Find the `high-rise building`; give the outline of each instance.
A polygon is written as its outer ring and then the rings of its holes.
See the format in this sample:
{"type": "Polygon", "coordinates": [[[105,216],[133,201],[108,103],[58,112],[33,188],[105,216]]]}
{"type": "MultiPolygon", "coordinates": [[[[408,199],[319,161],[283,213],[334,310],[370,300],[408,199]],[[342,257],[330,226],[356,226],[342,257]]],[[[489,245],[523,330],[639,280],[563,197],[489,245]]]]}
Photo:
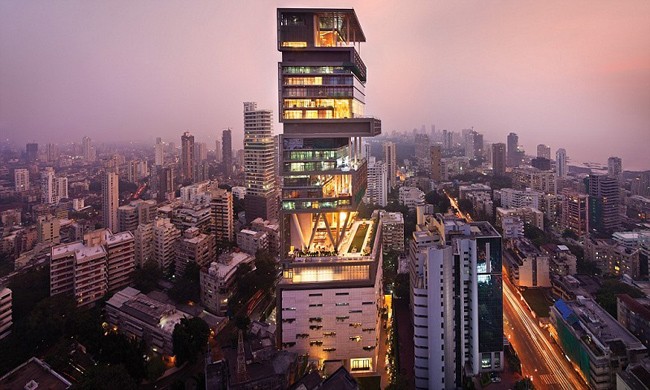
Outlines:
{"type": "Polygon", "coordinates": [[[232,133],[230,128],[223,130],[222,135],[222,161],[224,174],[226,178],[230,177],[232,173],[233,160],[232,139],[232,133]]]}
{"type": "Polygon", "coordinates": [[[194,150],[195,164],[198,164],[199,162],[206,161],[207,159],[207,144],[203,142],[195,142],[194,145],[194,150]]]}
{"type": "Polygon", "coordinates": [[[560,227],[564,230],[571,230],[580,238],[589,232],[589,215],[588,208],[589,204],[587,195],[565,190],[562,202],[561,223],[560,227]]]}
{"type": "Polygon", "coordinates": [[[567,159],[566,150],[562,148],[561,148],[557,150],[556,155],[556,177],[560,178],[564,178],[566,177],[568,172],[567,163],[567,159]]]}
{"type": "Polygon", "coordinates": [[[278,204],[276,186],[276,159],[272,129],[272,110],[258,110],[256,102],[244,102],[244,164],[246,195],[244,201],[244,207],[247,221],[252,221],[259,217],[268,220],[278,218],[278,204]]]}
{"type": "Polygon", "coordinates": [[[431,226],[414,232],[409,251],[409,268],[411,291],[411,313],[413,317],[415,344],[415,389],[455,389],[461,386],[463,374],[477,375],[482,372],[503,370],[504,364],[503,341],[502,284],[501,266],[502,258],[501,237],[488,222],[466,223],[462,220],[437,214],[434,218],[427,218],[431,226]]]}
{"type": "Polygon", "coordinates": [[[537,157],[540,158],[544,158],[550,160],[551,158],[551,147],[544,144],[540,144],[538,145],[537,146],[537,157]]]}
{"type": "Polygon", "coordinates": [[[153,222],[153,255],[156,262],[160,268],[164,273],[170,272],[171,265],[174,263],[176,256],[178,242],[181,236],[181,231],[168,219],[158,219],[153,222]]]}
{"type": "Polygon", "coordinates": [[[585,184],[589,198],[588,213],[589,211],[589,229],[597,232],[603,235],[609,235],[621,227],[621,217],[619,213],[620,195],[619,183],[615,178],[603,175],[596,175],[592,174],[585,178],[585,184]]]}
{"type": "Polygon", "coordinates": [[[181,138],[181,174],[184,182],[189,183],[194,182],[194,168],[196,161],[195,151],[194,144],[194,136],[188,132],[184,132],[181,138]]]}
{"type": "MultiPolygon", "coordinates": [[[[356,209],[364,194],[367,182],[367,162],[362,156],[362,138],[381,134],[380,120],[364,116],[364,85],[366,81],[366,68],[356,48],[366,39],[353,9],[278,9],[278,48],[283,56],[279,66],[280,92],[280,116],[284,129],[281,142],[283,188],[281,218],[282,245],[280,255],[283,265],[283,276],[277,287],[278,345],[292,352],[308,356],[309,360],[321,366],[328,362],[340,365],[353,372],[373,372],[378,369],[379,317],[382,302],[381,279],[381,228],[379,219],[367,220],[357,218],[356,209]]],[[[393,144],[387,163],[394,183],[395,163],[393,144]]]]}
{"type": "Polygon", "coordinates": [[[48,243],[56,245],[60,243],[61,239],[60,234],[60,220],[56,218],[49,215],[47,216],[42,216],[38,217],[37,229],[38,241],[40,243],[48,243]]]}
{"type": "Polygon", "coordinates": [[[29,170],[20,168],[14,170],[14,174],[15,192],[24,192],[29,191],[30,187],[29,170]]]}
{"type": "Polygon", "coordinates": [[[146,224],[142,224],[137,227],[133,233],[134,239],[135,262],[138,267],[142,267],[150,261],[154,261],[154,242],[153,227],[154,223],[148,223],[146,224]]]}
{"type": "Polygon", "coordinates": [[[170,165],[165,167],[160,167],[157,172],[158,178],[158,200],[166,200],[169,198],[173,197],[176,189],[174,181],[174,170],[170,165]]]}
{"type": "Polygon", "coordinates": [[[184,275],[186,267],[190,263],[194,263],[200,268],[209,264],[216,256],[216,243],[214,235],[201,233],[198,228],[194,227],[186,230],[179,242],[177,256],[176,255],[175,273],[178,277],[184,275]]]}
{"type": "Polygon", "coordinates": [[[454,147],[453,138],[453,132],[451,132],[447,130],[443,130],[442,135],[443,138],[442,142],[442,146],[443,150],[448,150],[453,148],[454,147]]]}
{"type": "Polygon", "coordinates": [[[631,185],[631,189],[632,195],[638,195],[644,197],[650,197],[650,171],[644,171],[646,172],[641,172],[638,176],[633,179],[631,185]]]}
{"type": "Polygon", "coordinates": [[[431,164],[431,179],[435,181],[442,181],[442,145],[437,144],[430,147],[430,151],[431,157],[430,156],[431,164]]]}
{"type": "Polygon", "coordinates": [[[367,183],[368,181],[366,192],[364,196],[364,203],[374,205],[378,205],[384,207],[387,205],[388,199],[388,190],[387,169],[386,164],[382,161],[377,161],[373,156],[368,159],[367,177],[368,175],[367,183]]]}
{"type": "Polygon", "coordinates": [[[38,144],[36,143],[27,143],[26,146],[26,158],[27,162],[34,162],[37,160],[38,156],[38,144]]]}
{"type": "Polygon", "coordinates": [[[234,241],[234,233],[233,198],[232,193],[224,189],[217,189],[211,189],[211,200],[210,204],[212,223],[213,223],[212,230],[215,235],[217,244],[221,245],[230,243],[234,241]]]}
{"type": "Polygon", "coordinates": [[[82,138],[82,155],[84,159],[85,162],[94,162],[96,159],[96,151],[93,145],[92,144],[92,140],[88,137],[87,136],[82,138]]]}
{"type": "Polygon", "coordinates": [[[518,155],[518,134],[510,132],[507,138],[507,165],[511,167],[515,167],[519,166],[518,155]]]}
{"type": "Polygon", "coordinates": [[[215,142],[215,161],[219,163],[220,162],[222,162],[222,148],[221,141],[217,140],[215,142]]]}
{"type": "Polygon", "coordinates": [[[154,146],[154,163],[156,166],[160,166],[164,165],[164,145],[160,137],[156,137],[156,142],[154,146]]]}
{"type": "Polygon", "coordinates": [[[505,175],[506,169],[506,145],[502,143],[496,143],[492,145],[492,162],[493,172],[495,176],[501,176],[505,175]]]}
{"type": "Polygon", "coordinates": [[[608,160],[608,175],[615,178],[621,183],[623,170],[622,167],[622,159],[619,157],[609,157],[608,160]]]}
{"type": "Polygon", "coordinates": [[[115,232],[119,231],[118,211],[119,203],[119,178],[117,174],[109,171],[104,173],[102,176],[102,204],[103,226],[108,229],[115,232]]]}
{"type": "Polygon", "coordinates": [[[55,173],[53,167],[46,167],[41,173],[41,196],[42,202],[48,204],[52,204],[57,203],[56,196],[56,188],[55,173]]]}
{"type": "Polygon", "coordinates": [[[422,133],[418,133],[415,137],[415,158],[419,160],[428,160],[430,157],[430,150],[429,148],[430,144],[429,135],[422,133]]]}
{"type": "Polygon", "coordinates": [[[384,157],[384,161],[387,167],[388,178],[388,182],[390,189],[394,189],[396,186],[397,166],[396,153],[396,146],[394,142],[384,142],[383,145],[384,157]]]}
{"type": "Polygon", "coordinates": [[[58,160],[59,156],[59,151],[56,144],[49,143],[47,144],[46,145],[46,152],[45,150],[46,159],[48,163],[55,162],[58,160]]]}

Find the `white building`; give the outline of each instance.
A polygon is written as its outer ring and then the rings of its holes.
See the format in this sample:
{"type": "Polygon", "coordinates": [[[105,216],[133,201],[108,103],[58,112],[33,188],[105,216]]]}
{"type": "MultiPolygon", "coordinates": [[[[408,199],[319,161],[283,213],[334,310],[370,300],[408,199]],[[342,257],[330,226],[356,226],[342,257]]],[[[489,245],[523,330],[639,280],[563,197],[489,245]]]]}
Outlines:
{"type": "Polygon", "coordinates": [[[24,192],[29,191],[30,187],[29,171],[26,169],[15,169],[14,172],[15,192],[24,192]]]}
{"type": "Polygon", "coordinates": [[[425,196],[424,192],[416,187],[408,187],[404,186],[399,188],[399,193],[398,195],[399,203],[406,206],[411,210],[415,210],[416,206],[420,204],[424,203],[425,196]]]}
{"type": "Polygon", "coordinates": [[[258,250],[268,250],[269,243],[268,242],[268,236],[265,232],[259,231],[255,231],[247,229],[243,229],[237,233],[237,244],[240,249],[244,252],[254,255],[258,250]]]}
{"type": "Polygon", "coordinates": [[[102,177],[102,203],[103,223],[104,227],[112,231],[119,231],[118,213],[119,201],[119,178],[117,174],[113,172],[106,172],[102,177]]]}
{"type": "Polygon", "coordinates": [[[247,192],[247,191],[246,187],[242,186],[235,186],[231,188],[232,193],[235,198],[240,199],[240,200],[245,199],[247,192]]]}
{"type": "Polygon", "coordinates": [[[153,250],[154,258],[159,267],[166,273],[170,270],[171,265],[175,260],[178,245],[181,235],[181,231],[168,219],[161,218],[153,222],[153,250]]]}
{"type": "Polygon", "coordinates": [[[439,215],[424,217],[426,223],[418,226],[418,230],[414,232],[409,251],[409,268],[411,291],[411,309],[414,327],[415,389],[455,389],[462,385],[456,381],[463,374],[455,370],[461,366],[473,376],[483,372],[504,370],[503,340],[503,323],[501,285],[501,237],[488,222],[467,223],[457,218],[439,215]],[[460,274],[463,280],[456,280],[460,274]],[[486,295],[486,291],[495,293],[486,295]]]}
{"type": "Polygon", "coordinates": [[[544,216],[542,212],[536,209],[528,207],[505,209],[497,206],[496,213],[496,223],[502,225],[502,220],[509,217],[516,217],[520,219],[525,224],[529,224],[536,227],[541,230],[544,230],[544,216]]]}
{"type": "Polygon", "coordinates": [[[201,301],[207,310],[217,315],[226,315],[228,300],[232,294],[235,286],[235,275],[238,267],[244,264],[248,264],[252,266],[254,261],[254,256],[241,252],[224,253],[219,257],[217,262],[213,262],[208,266],[202,268],[200,273],[201,301]]]}
{"type": "Polygon", "coordinates": [[[559,178],[565,178],[567,175],[568,171],[566,150],[562,148],[561,148],[557,150],[556,155],[556,176],[559,178]]]}
{"type": "Polygon", "coordinates": [[[386,165],[388,182],[387,182],[391,189],[395,188],[396,184],[397,169],[396,150],[396,146],[394,142],[383,142],[384,157],[384,161],[386,165]]]}
{"type": "Polygon", "coordinates": [[[368,161],[367,170],[367,174],[368,182],[366,191],[364,197],[364,203],[386,207],[388,200],[388,174],[387,165],[381,161],[377,161],[374,157],[370,157],[368,161]]]}
{"type": "Polygon", "coordinates": [[[505,263],[508,276],[515,286],[532,288],[539,287],[551,287],[550,274],[550,263],[549,256],[542,254],[528,239],[523,238],[511,241],[511,246],[505,251],[504,256],[505,263]]]}
{"type": "Polygon", "coordinates": [[[518,190],[510,188],[505,188],[500,190],[501,206],[504,208],[512,208],[531,207],[539,210],[540,206],[540,198],[544,195],[540,192],[532,190],[528,188],[524,190],[518,190]]]}

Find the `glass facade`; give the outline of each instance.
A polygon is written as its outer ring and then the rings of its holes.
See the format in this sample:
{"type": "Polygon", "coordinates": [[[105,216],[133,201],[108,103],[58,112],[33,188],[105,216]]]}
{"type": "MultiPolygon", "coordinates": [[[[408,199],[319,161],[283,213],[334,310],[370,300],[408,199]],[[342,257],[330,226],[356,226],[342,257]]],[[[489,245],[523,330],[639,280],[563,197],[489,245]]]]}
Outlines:
{"type": "Polygon", "coordinates": [[[501,267],[502,257],[501,237],[483,237],[477,239],[478,306],[479,324],[479,350],[483,352],[503,351],[503,300],[501,267]]]}

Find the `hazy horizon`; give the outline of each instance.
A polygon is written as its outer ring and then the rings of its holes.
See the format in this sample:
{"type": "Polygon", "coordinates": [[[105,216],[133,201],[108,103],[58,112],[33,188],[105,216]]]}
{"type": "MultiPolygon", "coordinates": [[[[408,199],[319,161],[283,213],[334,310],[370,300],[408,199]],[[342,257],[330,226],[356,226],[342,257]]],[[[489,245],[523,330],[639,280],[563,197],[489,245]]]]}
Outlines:
{"type": "MultiPolygon", "coordinates": [[[[360,51],[368,70],[366,114],[381,118],[384,134],[428,126],[456,131],[470,127],[484,134],[486,141],[505,142],[508,132],[516,132],[528,155],[534,155],[537,143],[551,145],[553,155],[562,146],[574,163],[589,161],[606,163],[608,156],[621,156],[625,170],[650,170],[650,1],[603,2],[597,1],[458,2],[396,1],[319,1],[318,6],[355,8],[367,39],[360,51]]],[[[191,131],[198,142],[207,142],[211,149],[224,128],[233,128],[233,148],[242,148],[244,101],[253,101],[277,114],[277,86],[276,7],[310,7],[308,2],[283,1],[107,2],[43,2],[6,0],[0,3],[0,132],[3,138],[20,144],[28,141],[65,143],[88,136],[100,143],[123,141],[154,142],[155,136],[179,144],[182,132],[191,131]]],[[[275,133],[282,131],[276,122],[275,133]]]]}

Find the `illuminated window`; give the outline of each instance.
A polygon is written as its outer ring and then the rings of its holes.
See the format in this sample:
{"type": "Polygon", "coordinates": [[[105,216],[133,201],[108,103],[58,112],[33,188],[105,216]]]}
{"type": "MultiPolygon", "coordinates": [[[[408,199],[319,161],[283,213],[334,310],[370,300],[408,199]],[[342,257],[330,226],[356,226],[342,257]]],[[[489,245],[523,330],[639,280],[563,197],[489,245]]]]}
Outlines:
{"type": "Polygon", "coordinates": [[[307,42],[295,42],[289,41],[287,42],[282,42],[282,47],[301,48],[307,47],[307,42]]]}
{"type": "Polygon", "coordinates": [[[355,359],[351,359],[350,363],[351,365],[351,370],[354,371],[370,370],[371,368],[371,362],[369,358],[359,358],[355,359]]]}

